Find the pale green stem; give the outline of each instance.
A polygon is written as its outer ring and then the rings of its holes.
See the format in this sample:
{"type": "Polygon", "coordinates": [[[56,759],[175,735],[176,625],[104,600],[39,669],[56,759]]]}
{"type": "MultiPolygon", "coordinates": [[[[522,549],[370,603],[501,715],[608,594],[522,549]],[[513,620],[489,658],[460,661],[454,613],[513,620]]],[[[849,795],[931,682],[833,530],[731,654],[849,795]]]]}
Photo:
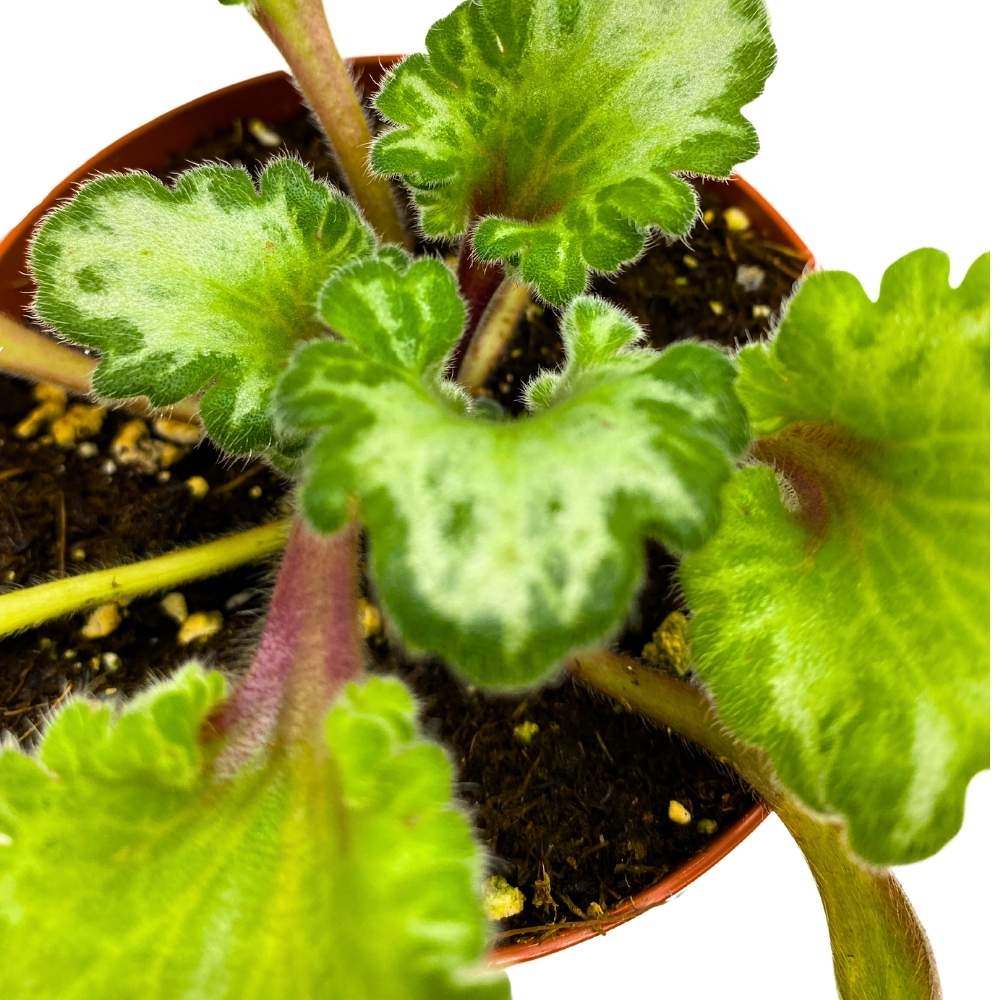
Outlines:
{"type": "MultiPolygon", "coordinates": [[[[0,372],[30,380],[54,384],[72,394],[86,397],[91,395],[91,376],[97,364],[96,360],[21,323],[6,314],[0,313],[0,372]]],[[[157,411],[174,419],[192,422],[198,421],[198,402],[192,398],[157,411]]],[[[120,406],[139,415],[148,415],[153,411],[146,400],[128,400],[121,402],[112,402],[112,406],[120,406]]]]}
{"type": "Polygon", "coordinates": [[[941,1000],[941,990],[934,959],[924,931],[900,885],[888,871],[866,867],[854,859],[846,847],[841,828],[808,812],[779,785],[765,754],[734,739],[723,729],[707,696],[696,687],[612,653],[600,652],[579,657],[569,668],[577,678],[651,720],[660,723],[730,764],[757,792],[777,814],[801,848],[815,878],[827,916],[836,978],[843,1000],[941,1000]]]}
{"type": "Polygon", "coordinates": [[[471,392],[475,392],[483,386],[496,366],[517,330],[519,322],[531,301],[531,293],[529,287],[509,277],[504,279],[495,292],[468,344],[458,370],[457,380],[471,392]]]}
{"type": "Polygon", "coordinates": [[[264,558],[284,548],[289,528],[288,521],[277,521],[208,543],[174,551],[165,555],[119,567],[81,574],[56,581],[16,590],[0,595],[0,636],[40,624],[50,619],[114,601],[124,601],[136,596],[180,585],[193,580],[217,574],[246,563],[264,558]]]}
{"type": "Polygon", "coordinates": [[[334,42],[321,0],[257,0],[253,8],[255,18],[285,58],[306,101],[316,116],[327,137],[349,188],[372,225],[384,240],[411,248],[414,242],[406,226],[390,184],[372,173],[369,167],[368,154],[372,133],[353,79],[334,42]]]}
{"type": "Polygon", "coordinates": [[[35,381],[47,381],[78,395],[88,395],[91,390],[91,374],[95,366],[95,360],[22,324],[6,314],[0,313],[0,369],[6,373],[35,381]]]}

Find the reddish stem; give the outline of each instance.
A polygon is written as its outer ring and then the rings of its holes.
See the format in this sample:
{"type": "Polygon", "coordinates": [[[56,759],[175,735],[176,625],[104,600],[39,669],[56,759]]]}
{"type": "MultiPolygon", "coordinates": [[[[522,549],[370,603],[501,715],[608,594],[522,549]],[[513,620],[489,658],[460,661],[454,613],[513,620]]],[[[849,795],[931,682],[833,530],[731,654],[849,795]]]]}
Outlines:
{"type": "Polygon", "coordinates": [[[224,769],[241,763],[267,742],[312,740],[331,701],[348,681],[362,675],[363,661],[357,609],[358,579],[357,529],[351,524],[329,538],[316,534],[299,519],[294,524],[280,570],[262,636],[251,667],[221,712],[212,721],[213,732],[227,735],[227,746],[219,765],[224,769]]]}
{"type": "Polygon", "coordinates": [[[455,349],[449,364],[448,375],[453,377],[458,371],[481,320],[504,277],[504,270],[501,265],[485,263],[475,259],[470,238],[466,236],[462,239],[457,274],[461,293],[468,306],[467,320],[462,337],[455,349]]]}
{"type": "Polygon", "coordinates": [[[258,0],[253,7],[254,16],[285,58],[306,101],[314,112],[328,139],[350,189],[371,224],[383,239],[410,248],[413,244],[413,238],[405,223],[393,190],[387,180],[375,176],[369,168],[368,150],[372,140],[372,133],[351,72],[341,57],[330,31],[322,0],[258,0]]]}

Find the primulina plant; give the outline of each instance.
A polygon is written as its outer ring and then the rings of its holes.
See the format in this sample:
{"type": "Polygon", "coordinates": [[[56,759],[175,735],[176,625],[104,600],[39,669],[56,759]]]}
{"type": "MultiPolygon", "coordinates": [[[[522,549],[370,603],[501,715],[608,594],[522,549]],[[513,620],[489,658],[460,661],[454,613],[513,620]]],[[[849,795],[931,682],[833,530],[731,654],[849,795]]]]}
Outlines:
{"type": "MultiPolygon", "coordinates": [[[[684,238],[699,216],[693,177],[725,178],[758,147],[742,108],[760,94],[776,59],[763,0],[467,0],[429,30],[425,50],[390,69],[368,114],[330,36],[320,0],[245,2],[287,59],[341,166],[345,190],[335,190],[292,157],[275,157],[258,176],[218,163],[189,168],[167,184],[136,171],[92,179],[41,223],[30,248],[37,319],[59,338],[100,354],[89,388],[102,400],[180,407],[225,455],[265,458],[295,486],[292,522],[170,557],[170,580],[188,579],[281,546],[285,552],[258,647],[236,683],[197,661],[117,708],[75,697],[60,707],[32,752],[0,752],[0,941],[9,996],[448,998],[510,996],[506,978],[482,964],[491,937],[479,896],[483,864],[469,819],[453,800],[451,761],[419,728],[413,696],[401,682],[368,675],[356,618],[361,571],[398,640],[409,652],[433,654],[483,690],[539,686],[565,672],[728,759],[789,826],[812,865],[827,910],[839,987],[847,1000],[939,997],[934,961],[915,915],[886,867],[931,856],[959,830],[967,782],[988,764],[988,257],[982,257],[953,289],[946,255],[923,248],[889,266],[875,302],[847,272],[808,274],[766,341],[733,353],[692,341],[653,350],[635,319],[588,291],[593,276],[615,274],[655,240],[684,238]],[[647,541],[681,557],[679,579],[689,611],[694,684],[645,669],[608,649],[641,587],[647,541]],[[530,300],[558,310],[564,361],[521,386],[525,412],[514,418],[482,393],[530,300]]],[[[109,598],[108,577],[97,574],[0,595],[0,634],[109,598]]],[[[25,330],[37,374],[59,380],[56,347],[25,330]]],[[[165,569],[120,573],[119,596],[163,587],[165,569]]]]}

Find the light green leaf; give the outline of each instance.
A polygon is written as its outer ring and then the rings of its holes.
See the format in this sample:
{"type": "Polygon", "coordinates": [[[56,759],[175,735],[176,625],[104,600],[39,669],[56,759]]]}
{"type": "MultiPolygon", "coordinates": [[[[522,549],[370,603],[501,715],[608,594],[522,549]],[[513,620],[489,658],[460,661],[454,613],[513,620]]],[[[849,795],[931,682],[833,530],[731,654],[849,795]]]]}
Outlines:
{"type": "Polygon", "coordinates": [[[589,271],[610,272],[640,254],[650,230],[676,235],[687,233],[696,216],[697,196],[680,174],[726,177],[735,164],[756,155],[758,138],[740,109],[760,94],[776,58],[762,0],[468,0],[430,29],[426,54],[413,55],[390,74],[375,102],[379,111],[398,127],[382,135],[373,147],[372,166],[382,174],[402,177],[410,187],[427,235],[454,238],[476,225],[474,249],[485,259],[506,261],[549,302],[562,304],[585,289],[589,271]]]}
{"type": "Polygon", "coordinates": [[[222,677],[192,665],[120,711],[80,699],[67,704],[50,724],[35,759],[9,749],[0,754],[0,937],[6,998],[247,1000],[507,998],[506,980],[471,972],[485,945],[485,927],[477,895],[481,865],[467,818],[451,804],[451,767],[443,749],[417,736],[413,698],[398,681],[377,679],[348,687],[327,717],[324,746],[279,746],[232,776],[217,776],[200,734],[206,719],[225,695],[222,677]]]}
{"type": "Polygon", "coordinates": [[[522,419],[495,419],[476,407],[440,372],[462,330],[464,314],[452,274],[438,261],[421,260],[408,267],[383,260],[358,263],[338,272],[322,295],[322,315],[347,342],[319,341],[298,351],[275,396],[279,420],[291,431],[316,436],[305,461],[303,502],[307,516],[320,531],[335,532],[358,500],[371,543],[370,564],[382,603],[409,644],[443,655],[455,668],[482,683],[504,686],[525,685],[558,666],[570,651],[602,640],[620,624],[642,577],[644,538],[656,538],[677,550],[702,543],[716,524],[719,491],[746,440],[745,417],[734,396],[731,361],[714,348],[686,342],[661,353],[636,347],[642,333],[632,320],[598,298],[578,298],[564,315],[562,334],[569,360],[561,372],[544,374],[525,391],[533,413],[522,419]]]}
{"type": "Polygon", "coordinates": [[[936,852],[960,827],[966,784],[988,759],[988,585],[989,444],[988,421],[988,258],[980,258],[958,289],[948,287],[949,259],[938,251],[922,250],[905,257],[887,271],[874,305],[850,274],[831,272],[810,276],[791,303],[772,342],[742,351],[737,386],[759,438],[753,451],[767,465],[746,468],[728,485],[722,527],[709,544],[682,564],[682,582],[693,613],[693,649],[696,665],[734,734],[768,750],[782,779],[810,808],[845,818],[851,846],[865,859],[882,864],[910,862],[936,852]]]}
{"type": "Polygon", "coordinates": [[[64,338],[101,351],[103,356],[93,381],[98,394],[115,399],[146,394],[155,405],[167,405],[204,389],[200,410],[208,433],[227,451],[239,453],[267,449],[274,436],[269,407],[274,382],[294,345],[324,331],[315,314],[318,292],[335,267],[372,252],[375,238],[350,201],[311,175],[299,161],[278,157],[261,173],[257,188],[245,169],[219,165],[199,166],[180,175],[169,188],[143,172],[103,176],[85,184],[73,198],[50,214],[37,232],[31,250],[31,264],[38,282],[37,315],[64,338]]]}

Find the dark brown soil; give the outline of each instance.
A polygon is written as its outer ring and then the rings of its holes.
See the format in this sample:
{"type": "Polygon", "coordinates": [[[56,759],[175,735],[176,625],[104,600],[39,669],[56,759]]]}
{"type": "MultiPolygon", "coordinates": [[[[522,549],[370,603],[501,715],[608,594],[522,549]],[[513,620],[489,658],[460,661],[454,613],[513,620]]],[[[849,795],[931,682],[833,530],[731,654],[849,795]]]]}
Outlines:
{"type": "MultiPolygon", "coordinates": [[[[490,868],[525,893],[524,912],[504,923],[504,932],[593,917],[655,882],[711,840],[703,819],[723,830],[750,806],[751,795],[705,754],[568,681],[522,697],[487,697],[456,680],[439,663],[409,661],[378,632],[369,642],[376,668],[401,673],[421,694],[425,726],[453,750],[461,794],[473,813],[490,854],[490,868]],[[694,821],[682,826],[667,818],[671,799],[689,808],[694,821]],[[525,722],[539,727],[527,742],[514,732],[525,722]]],[[[22,586],[97,567],[139,559],[272,519],[286,503],[286,485],[263,465],[232,465],[203,443],[168,468],[146,471],[113,460],[110,446],[130,417],[110,413],[99,435],[71,448],[60,448],[45,431],[24,441],[13,429],[35,404],[30,388],[0,376],[0,588],[22,586]],[[185,480],[201,475],[211,488],[197,500],[185,480]]],[[[82,615],[0,640],[0,727],[27,744],[36,735],[45,713],[74,691],[108,699],[129,694],[193,654],[231,670],[246,664],[266,601],[271,566],[256,565],[182,588],[190,611],[221,611],[223,627],[203,643],[180,647],[177,624],[160,607],[161,594],[131,602],[118,629],[99,641],[81,638],[82,615]]],[[[704,199],[707,219],[684,244],[656,245],[639,264],[595,288],[640,318],[656,346],[692,336],[731,344],[762,334],[801,270],[802,260],[760,234],[727,226],[716,192],[704,199]]],[[[291,126],[272,127],[281,140],[273,146],[260,128],[241,121],[225,134],[211,137],[183,159],[221,158],[253,167],[280,149],[292,149],[328,177],[334,168],[305,117],[291,126]]],[[[522,381],[560,359],[554,315],[534,306],[489,389],[513,411],[522,381]]],[[[671,556],[651,545],[648,582],[617,645],[636,655],[677,602],[671,556]]]]}

